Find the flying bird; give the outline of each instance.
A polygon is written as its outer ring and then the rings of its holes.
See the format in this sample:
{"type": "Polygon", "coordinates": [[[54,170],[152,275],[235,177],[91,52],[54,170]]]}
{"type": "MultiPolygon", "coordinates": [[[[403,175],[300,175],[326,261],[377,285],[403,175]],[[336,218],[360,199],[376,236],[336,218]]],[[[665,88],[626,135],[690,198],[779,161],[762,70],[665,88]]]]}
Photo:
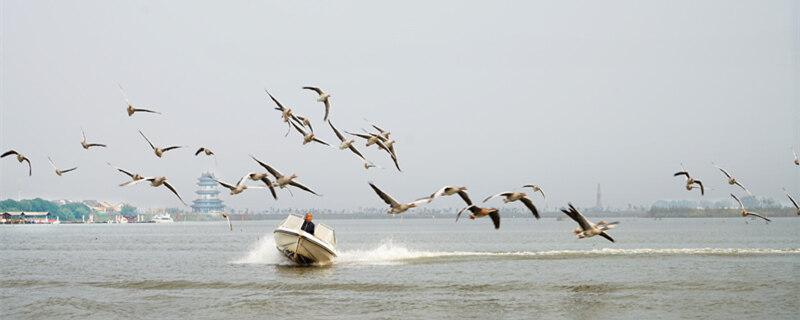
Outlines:
{"type": "Polygon", "coordinates": [[[275,191],[273,182],[269,180],[269,173],[262,173],[252,172],[248,174],[249,178],[254,181],[259,181],[263,182],[270,191],[274,199],[276,200],[278,199],[275,191]]]}
{"type": "Polygon", "coordinates": [[[19,163],[21,163],[24,161],[28,162],[29,170],[29,176],[33,175],[32,174],[32,169],[31,164],[29,159],[21,154],[14,150],[10,150],[0,155],[0,158],[3,158],[9,155],[16,155],[16,157],[19,163]]]}
{"type": "Polygon", "coordinates": [[[138,109],[133,107],[128,98],[124,90],[121,86],[122,85],[117,85],[119,86],[125,100],[127,104],[127,108],[126,110],[130,118],[135,112],[144,112],[151,113],[160,114],[162,113],[156,111],[145,109],[138,109]]]}
{"type": "Polygon", "coordinates": [[[380,132],[377,134],[371,133],[365,130],[364,131],[371,135],[375,135],[379,137],[379,139],[383,140],[384,141],[388,141],[391,132],[385,130],[372,123],[368,120],[364,119],[366,121],[374,128],[380,132]]]}
{"type": "Polygon", "coordinates": [[[496,197],[501,196],[505,197],[503,200],[504,203],[507,203],[515,201],[520,201],[532,212],[536,219],[540,219],[539,213],[532,200],[529,198],[527,193],[511,192],[503,192],[498,194],[491,196],[487,198],[483,201],[484,203],[496,197]]]}
{"type": "Polygon", "coordinates": [[[292,109],[284,107],[280,102],[265,89],[265,91],[276,105],[278,105],[273,109],[280,111],[281,111],[282,115],[281,116],[283,120],[283,122],[287,123],[288,127],[287,134],[286,132],[285,136],[288,136],[288,134],[291,130],[291,126],[290,121],[296,117],[292,114],[292,109]]]}
{"type": "Polygon", "coordinates": [[[86,142],[86,138],[84,130],[81,128],[83,140],[82,140],[81,144],[83,148],[88,150],[91,147],[108,147],[104,144],[94,143],[88,143],[86,142]]]}
{"type": "Polygon", "coordinates": [[[273,184],[273,186],[278,187],[282,189],[289,185],[293,186],[318,196],[321,196],[309,188],[293,180],[299,176],[293,173],[291,176],[286,176],[282,174],[278,171],[265,163],[264,163],[252,156],[251,156],[256,162],[267,170],[268,172],[274,176],[276,180],[273,184]]]}
{"type": "Polygon", "coordinates": [[[600,223],[596,224],[588,220],[571,204],[569,204],[569,209],[562,208],[561,211],[578,223],[579,227],[572,231],[581,239],[599,235],[614,243],[616,241],[604,232],[619,224],[619,222],[606,223],[605,221],[600,221],[600,223]]]}
{"type": "Polygon", "coordinates": [[[305,145],[311,142],[316,142],[327,146],[331,146],[328,143],[321,140],[315,137],[313,131],[309,132],[307,132],[300,126],[296,123],[295,122],[291,122],[291,124],[297,131],[303,135],[303,145],[305,145]]]}
{"type": "Polygon", "coordinates": [[[224,213],[221,213],[222,217],[226,218],[227,221],[229,226],[229,228],[232,232],[232,225],[230,219],[228,215],[224,213]]]}
{"type": "Polygon", "coordinates": [[[406,204],[402,204],[398,202],[392,197],[381,190],[371,182],[369,184],[372,188],[384,202],[390,206],[390,210],[387,211],[388,214],[399,214],[404,212],[410,209],[410,208],[417,207],[419,203],[425,202],[428,200],[419,200],[406,204]]]}
{"type": "Polygon", "coordinates": [[[181,148],[184,146],[171,146],[163,149],[158,147],[154,146],[150,140],[139,130],[139,133],[144,137],[151,147],[157,157],[161,158],[164,153],[164,152],[169,151],[175,149],[181,148]]]}
{"type": "Polygon", "coordinates": [[[797,202],[784,188],[783,190],[791,202],[795,207],[797,210],[797,215],[800,216],[800,204],[799,206],[797,202]]]}
{"type": "Polygon", "coordinates": [[[521,187],[524,187],[522,188],[528,187],[532,188],[534,192],[540,192],[544,199],[546,203],[547,201],[546,196],[541,187],[537,185],[528,184],[521,187]]]}
{"type": "Polygon", "coordinates": [[[77,167],[69,168],[71,169],[62,170],[58,169],[55,165],[51,158],[48,155],[48,158],[49,162],[54,169],[55,169],[55,173],[59,176],[62,176],[63,173],[66,173],[74,170],[78,168],[77,167]]]}
{"type": "Polygon", "coordinates": [[[729,174],[730,173],[713,163],[711,164],[718,168],[721,172],[725,174],[725,175],[728,179],[728,183],[731,185],[736,185],[740,187],[749,194],[752,195],[752,193],[738,181],[729,174]]]}
{"type": "Polygon", "coordinates": [[[473,204],[466,191],[469,188],[465,187],[444,186],[429,196],[418,200],[425,200],[429,203],[439,196],[449,196],[457,194],[465,201],[468,206],[473,204]]]}
{"type": "Polygon", "coordinates": [[[754,212],[750,212],[745,209],[743,204],[740,199],[733,194],[730,195],[738,202],[742,211],[742,216],[745,217],[749,215],[761,218],[768,222],[772,221],[771,220],[760,214],[754,212]]]}
{"type": "Polygon", "coordinates": [[[344,136],[339,130],[335,128],[333,124],[328,120],[330,126],[334,132],[341,142],[338,148],[341,150],[348,149],[352,151],[356,155],[364,162],[365,169],[368,169],[373,166],[365,158],[356,148],[353,144],[354,144],[355,140],[347,140],[344,136]]]}
{"type": "Polygon", "coordinates": [[[368,147],[373,144],[378,144],[378,149],[387,151],[391,157],[397,169],[402,172],[399,166],[395,150],[393,146],[395,142],[394,140],[384,142],[380,135],[372,134],[362,134],[347,132],[348,134],[362,138],[367,140],[366,146],[368,147]]]}
{"type": "Polygon", "coordinates": [[[249,188],[261,188],[266,189],[266,186],[249,186],[245,185],[245,181],[247,181],[250,177],[251,172],[242,177],[237,183],[236,185],[231,185],[223,182],[215,178],[212,179],[224,187],[230,190],[230,195],[235,195],[241,193],[249,188]]]}
{"type": "Polygon", "coordinates": [[[800,159],[795,151],[792,146],[792,152],[794,156],[794,161],[793,159],[794,164],[800,166],[800,159]]]}
{"type": "Polygon", "coordinates": [[[325,110],[324,121],[327,121],[330,107],[329,99],[331,95],[327,93],[324,93],[320,88],[307,86],[301,88],[314,91],[319,95],[317,99],[318,102],[323,102],[325,106],[325,110]]]}
{"type": "Polygon", "coordinates": [[[484,208],[479,207],[475,205],[469,205],[458,212],[456,220],[457,221],[462,213],[467,210],[471,211],[470,219],[474,220],[474,219],[483,217],[488,215],[491,219],[495,227],[495,229],[499,229],[500,225],[500,218],[498,209],[494,208],[490,209],[484,208]]]}
{"type": "Polygon", "coordinates": [[[175,194],[180,201],[185,205],[187,205],[183,200],[175,188],[170,184],[166,180],[168,179],[165,177],[146,177],[139,180],[135,180],[125,183],[121,185],[123,187],[131,185],[136,184],[143,181],[150,181],[150,186],[155,187],[164,186],[168,188],[171,192],[175,194]]]}
{"type": "MultiPolygon", "coordinates": [[[[132,180],[131,182],[133,182],[144,179],[144,177],[137,173],[132,173],[128,171],[118,167],[114,166],[110,163],[107,163],[108,165],[125,174],[131,178],[132,180]]],[[[123,186],[130,182],[127,182],[120,185],[123,186]]]]}
{"type": "Polygon", "coordinates": [[[214,152],[207,148],[203,147],[201,147],[195,152],[195,156],[199,155],[201,152],[205,154],[207,156],[215,155],[214,152]]]}
{"type": "Polygon", "coordinates": [[[704,188],[702,182],[702,181],[692,178],[688,171],[683,168],[683,165],[681,165],[682,171],[675,173],[674,176],[685,175],[687,180],[686,181],[686,189],[690,191],[695,188],[691,185],[695,184],[699,185],[701,191],[701,195],[704,195],[704,188]]]}

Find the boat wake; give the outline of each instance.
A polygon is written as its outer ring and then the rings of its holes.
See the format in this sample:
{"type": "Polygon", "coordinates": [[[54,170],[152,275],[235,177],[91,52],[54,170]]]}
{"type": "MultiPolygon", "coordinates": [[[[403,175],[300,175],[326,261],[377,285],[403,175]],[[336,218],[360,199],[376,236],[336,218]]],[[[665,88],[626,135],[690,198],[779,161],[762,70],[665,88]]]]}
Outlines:
{"type": "Polygon", "coordinates": [[[233,264],[252,264],[275,265],[293,265],[293,263],[276,249],[275,241],[271,234],[268,234],[263,237],[253,245],[253,246],[243,257],[230,262],[233,264]]]}
{"type": "MultiPolygon", "coordinates": [[[[390,240],[382,243],[372,249],[364,249],[342,250],[333,262],[336,265],[392,265],[403,264],[425,259],[436,259],[482,257],[522,257],[550,259],[579,259],[608,256],[612,255],[637,257],[675,255],[701,255],[715,256],[800,254],[800,248],[636,248],[626,249],[608,248],[585,250],[512,251],[502,252],[480,251],[432,251],[411,249],[401,244],[395,244],[390,240]]],[[[241,258],[230,263],[236,264],[293,265],[294,264],[277,251],[273,237],[265,236],[260,240],[241,258]]]]}
{"type": "Polygon", "coordinates": [[[581,259],[614,255],[623,256],[641,257],[663,255],[694,255],[723,256],[773,254],[800,254],[800,248],[669,248],[655,249],[649,248],[619,249],[609,248],[585,250],[558,250],[536,251],[483,252],[479,251],[430,251],[410,249],[404,246],[389,242],[379,245],[376,249],[366,250],[346,250],[340,253],[339,257],[335,260],[335,264],[342,265],[385,265],[402,264],[424,259],[437,259],[483,257],[522,257],[552,259],[581,259]]]}

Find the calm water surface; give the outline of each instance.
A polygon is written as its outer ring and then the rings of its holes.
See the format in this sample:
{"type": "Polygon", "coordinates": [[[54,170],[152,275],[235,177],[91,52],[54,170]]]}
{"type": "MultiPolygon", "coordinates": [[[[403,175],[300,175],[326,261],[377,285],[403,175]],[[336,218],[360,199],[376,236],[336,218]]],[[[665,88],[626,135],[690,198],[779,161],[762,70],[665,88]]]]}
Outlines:
{"type": "Polygon", "coordinates": [[[748,319],[796,319],[800,311],[800,218],[775,218],[771,224],[742,218],[720,219],[624,219],[619,227],[609,232],[618,242],[612,243],[598,237],[578,241],[571,232],[576,224],[567,220],[504,219],[502,229],[494,231],[488,218],[455,222],[451,219],[395,219],[316,221],[331,225],[337,232],[340,256],[333,265],[322,267],[293,267],[275,250],[271,231],[280,221],[234,222],[234,231],[229,231],[225,222],[107,225],[46,225],[0,226],[2,277],[0,284],[0,318],[150,318],[325,319],[380,318],[390,319],[437,318],[584,318],[595,316],[601,319],[634,318],[646,319],[707,318],[748,319]]]}

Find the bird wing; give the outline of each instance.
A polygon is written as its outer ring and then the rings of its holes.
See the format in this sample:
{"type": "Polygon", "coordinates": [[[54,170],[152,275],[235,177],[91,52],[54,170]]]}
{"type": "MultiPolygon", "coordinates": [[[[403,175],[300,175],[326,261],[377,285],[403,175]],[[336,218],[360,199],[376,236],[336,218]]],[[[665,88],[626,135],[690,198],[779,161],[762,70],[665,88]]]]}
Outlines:
{"type": "Polygon", "coordinates": [[[85,133],[83,129],[81,128],[82,135],[83,141],[84,143],[86,140],[85,133]]]}
{"type": "Polygon", "coordinates": [[[163,153],[164,152],[175,149],[181,148],[184,146],[172,146],[162,149],[163,153]]]}
{"type": "Polygon", "coordinates": [[[315,91],[317,94],[322,95],[323,93],[323,92],[320,88],[314,87],[306,86],[301,88],[304,89],[315,91]]]}
{"type": "Polygon", "coordinates": [[[798,204],[792,196],[784,189],[784,191],[787,196],[794,206],[798,209],[800,209],[800,205],[798,205],[798,204]]]}
{"type": "Polygon", "coordinates": [[[187,205],[182,199],[178,192],[177,191],[170,183],[165,181],[163,184],[178,197],[179,200],[185,205],[187,205]]]}
{"type": "Polygon", "coordinates": [[[571,218],[578,223],[580,227],[584,230],[588,230],[592,228],[592,224],[571,204],[569,204],[569,209],[561,209],[561,211],[568,215],[571,218]]]}
{"type": "Polygon", "coordinates": [[[540,216],[538,211],[533,202],[529,197],[525,196],[524,196],[519,200],[524,203],[526,207],[530,210],[536,218],[536,219],[540,219],[540,216]]]}
{"type": "Polygon", "coordinates": [[[365,139],[369,139],[373,136],[365,134],[353,133],[346,131],[344,131],[348,134],[365,139]]]}
{"type": "Polygon", "coordinates": [[[611,236],[604,232],[601,232],[599,235],[607,239],[613,243],[616,241],[611,237],[611,236]]]}
{"type": "Polygon", "coordinates": [[[265,92],[268,93],[269,96],[278,107],[274,108],[277,110],[284,111],[286,108],[273,96],[265,89],[265,92]]]}
{"type": "Polygon", "coordinates": [[[224,187],[232,190],[236,188],[235,186],[231,185],[216,179],[212,179],[224,187]]]}
{"type": "MultiPolygon", "coordinates": [[[[445,186],[434,192],[434,193],[427,197],[418,199],[418,201],[421,200],[426,200],[429,204],[434,199],[440,195],[448,188],[450,188],[450,186],[445,186]]],[[[470,203],[467,204],[470,205],[470,203]]]]}
{"type": "Polygon", "coordinates": [[[740,187],[749,194],[752,195],[752,193],[738,181],[735,181],[735,185],[738,185],[740,187]]]}
{"type": "Polygon", "coordinates": [[[291,122],[291,125],[299,132],[304,136],[308,134],[308,133],[299,126],[294,122],[291,122]]]}
{"type": "Polygon", "coordinates": [[[752,212],[747,212],[747,215],[750,215],[758,217],[763,219],[768,222],[772,221],[771,220],[762,215],[758,213],[752,212]]]}
{"type": "Polygon", "coordinates": [[[494,211],[490,211],[489,214],[488,214],[492,221],[495,227],[495,229],[499,229],[500,225],[500,220],[499,211],[497,210],[492,210],[494,211]]]}
{"type": "Polygon", "coordinates": [[[461,190],[463,191],[459,191],[458,194],[468,205],[472,205],[472,202],[467,193],[468,192],[461,190]]]}
{"type": "Polygon", "coordinates": [[[731,179],[731,176],[727,171],[720,167],[716,165],[715,165],[719,170],[725,174],[728,179],[731,179]]]}
{"type": "Polygon", "coordinates": [[[386,146],[384,142],[382,140],[378,139],[376,143],[388,153],[389,153],[398,171],[402,171],[399,166],[399,165],[396,154],[394,151],[393,145],[391,148],[386,146]]]}
{"type": "Polygon", "coordinates": [[[239,187],[240,187],[245,184],[244,183],[249,177],[251,173],[249,173],[245,175],[238,181],[236,186],[239,187]]]}
{"type": "Polygon", "coordinates": [[[139,132],[146,140],[149,144],[154,151],[156,148],[152,143],[141,131],[140,129],[139,132]]]}
{"type": "Polygon", "coordinates": [[[329,112],[330,106],[329,100],[327,99],[324,100],[325,110],[324,121],[327,121],[328,119],[329,112]]]}
{"type": "Polygon", "coordinates": [[[348,149],[350,150],[363,160],[364,162],[368,162],[367,161],[363,155],[359,152],[353,144],[351,144],[348,149]]]}
{"type": "Polygon", "coordinates": [[[143,179],[137,180],[133,180],[126,182],[122,184],[120,184],[121,187],[125,187],[131,185],[137,184],[144,181],[148,181],[147,180],[152,178],[153,177],[148,177],[143,179]]]}
{"type": "Polygon", "coordinates": [[[381,133],[384,133],[385,131],[385,130],[381,128],[367,120],[367,121],[370,125],[381,133]]]}
{"type": "Polygon", "coordinates": [[[206,148],[202,147],[200,148],[195,152],[195,156],[199,155],[199,154],[205,150],[205,149],[206,148]]]}
{"type": "Polygon", "coordinates": [[[400,205],[395,199],[381,190],[376,186],[374,184],[370,182],[369,184],[384,202],[393,207],[400,205]]]}
{"type": "Polygon", "coordinates": [[[733,194],[730,195],[739,203],[739,204],[742,210],[744,210],[744,208],[743,204],[740,199],[733,194]]]}
{"type": "Polygon", "coordinates": [[[682,171],[675,173],[674,176],[684,175],[688,178],[690,177],[689,173],[685,171],[682,171]]]}
{"type": "Polygon", "coordinates": [[[30,161],[27,157],[23,157],[23,161],[26,161],[29,167],[29,176],[33,175],[32,174],[32,169],[30,161]]]}
{"type": "Polygon", "coordinates": [[[123,95],[124,100],[125,100],[128,105],[132,105],[131,104],[127,96],[125,91],[124,90],[119,83],[118,85],[123,95]]]}
{"type": "Polygon", "coordinates": [[[10,150],[6,152],[1,155],[0,158],[5,157],[9,155],[18,155],[18,151],[17,153],[15,150],[10,150]]]}
{"type": "Polygon", "coordinates": [[[487,198],[483,201],[484,203],[496,197],[501,196],[507,196],[511,194],[513,192],[504,192],[491,196],[487,198]]]}
{"type": "Polygon", "coordinates": [[[270,181],[269,180],[267,176],[265,175],[261,180],[262,182],[266,184],[274,198],[276,200],[278,199],[272,182],[270,181]]]}
{"type": "Polygon", "coordinates": [[[330,126],[333,130],[335,134],[342,142],[346,141],[346,140],[342,133],[337,129],[336,129],[330,121],[328,121],[328,122],[330,126]]]}
{"type": "Polygon", "coordinates": [[[75,167],[68,169],[60,171],[63,173],[61,174],[66,173],[77,169],[79,167],[75,167]]]}
{"type": "Polygon", "coordinates": [[[260,161],[253,156],[251,154],[251,158],[252,158],[269,172],[277,179],[279,179],[284,176],[280,173],[280,172],[268,165],[260,161]]]}
{"type": "Polygon", "coordinates": [[[132,178],[134,177],[134,174],[131,173],[121,168],[114,166],[110,163],[106,163],[110,166],[111,166],[117,170],[127,175],[132,178]]]}
{"type": "Polygon", "coordinates": [[[704,187],[702,181],[695,179],[694,182],[695,183],[699,185],[701,190],[701,195],[704,195],[704,187]]]}
{"type": "Polygon", "coordinates": [[[134,112],[146,112],[150,113],[161,114],[160,112],[147,109],[142,109],[136,108],[135,107],[134,112]]]}
{"type": "Polygon", "coordinates": [[[463,208],[457,213],[456,222],[457,222],[463,212],[471,208],[476,206],[472,205],[468,205],[468,206],[463,208]]]}
{"type": "Polygon", "coordinates": [[[48,155],[48,160],[52,167],[56,170],[58,170],[58,169],[55,165],[51,158],[48,155]]]}
{"type": "Polygon", "coordinates": [[[87,147],[107,147],[107,145],[103,144],[95,143],[91,143],[93,144],[87,144],[87,147]]]}
{"type": "Polygon", "coordinates": [[[331,145],[326,142],[322,140],[315,137],[314,136],[313,141],[327,146],[329,146],[331,145]]]}
{"type": "Polygon", "coordinates": [[[289,182],[290,183],[288,184],[296,187],[313,194],[319,196],[321,196],[309,188],[293,180],[289,182]]]}
{"type": "Polygon", "coordinates": [[[542,195],[544,200],[546,201],[546,196],[542,189],[535,185],[530,184],[522,186],[523,188],[526,187],[532,188],[534,191],[535,192],[538,190],[542,195]]]}

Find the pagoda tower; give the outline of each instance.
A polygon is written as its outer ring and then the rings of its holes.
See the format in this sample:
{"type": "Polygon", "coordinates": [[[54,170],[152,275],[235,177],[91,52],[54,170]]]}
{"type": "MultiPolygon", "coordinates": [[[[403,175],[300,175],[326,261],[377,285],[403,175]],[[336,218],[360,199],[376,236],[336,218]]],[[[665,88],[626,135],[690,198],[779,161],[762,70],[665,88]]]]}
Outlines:
{"type": "Polygon", "coordinates": [[[210,213],[221,212],[225,208],[219,196],[220,191],[215,187],[219,184],[214,179],[213,173],[208,172],[202,174],[198,180],[197,185],[201,188],[195,192],[199,197],[193,201],[192,209],[193,213],[210,213]]]}

